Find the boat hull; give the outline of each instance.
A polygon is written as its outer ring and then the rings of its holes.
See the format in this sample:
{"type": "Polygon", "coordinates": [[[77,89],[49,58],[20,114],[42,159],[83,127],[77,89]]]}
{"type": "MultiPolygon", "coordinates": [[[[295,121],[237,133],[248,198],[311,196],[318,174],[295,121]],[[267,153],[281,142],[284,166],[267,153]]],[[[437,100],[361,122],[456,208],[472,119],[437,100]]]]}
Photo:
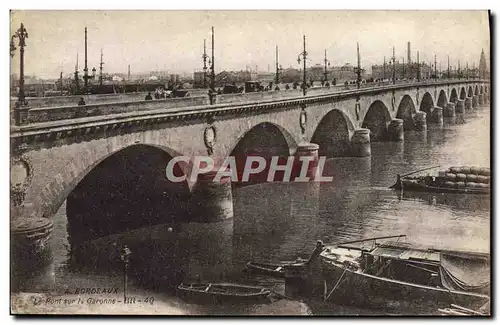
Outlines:
{"type": "Polygon", "coordinates": [[[395,184],[392,188],[403,190],[412,191],[428,192],[439,193],[446,193],[465,194],[469,194],[490,195],[490,188],[458,188],[442,187],[430,186],[421,184],[417,184],[413,183],[403,180],[401,185],[395,184]]]}
{"type": "Polygon", "coordinates": [[[274,277],[283,278],[285,277],[285,268],[286,264],[272,264],[258,263],[250,262],[246,265],[248,272],[250,272],[256,274],[261,274],[270,276],[274,277]]]}
{"type": "Polygon", "coordinates": [[[261,302],[266,300],[271,292],[270,290],[264,288],[232,284],[213,284],[212,288],[207,291],[202,289],[190,288],[189,285],[179,285],[177,292],[180,297],[186,300],[190,300],[203,303],[240,303],[261,302]]]}
{"type": "MultiPolygon", "coordinates": [[[[490,299],[487,295],[454,291],[448,290],[444,288],[438,288],[414,284],[375,276],[362,273],[358,271],[347,269],[339,285],[332,295],[330,299],[341,304],[347,304],[367,306],[382,308],[413,308],[418,307],[427,310],[436,310],[436,306],[441,307],[446,307],[453,303],[474,308],[478,308],[490,299]]],[[[338,280],[344,272],[344,268],[322,259],[322,264],[323,274],[326,280],[328,291],[332,290],[338,280]]]]}

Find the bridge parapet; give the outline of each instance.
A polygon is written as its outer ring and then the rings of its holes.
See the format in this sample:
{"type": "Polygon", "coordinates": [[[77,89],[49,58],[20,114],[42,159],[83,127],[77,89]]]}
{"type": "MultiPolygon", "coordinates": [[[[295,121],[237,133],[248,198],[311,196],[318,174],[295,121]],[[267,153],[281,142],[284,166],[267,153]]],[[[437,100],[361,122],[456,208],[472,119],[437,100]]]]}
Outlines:
{"type": "Polygon", "coordinates": [[[121,117],[127,114],[127,118],[134,116],[142,120],[145,113],[152,116],[164,113],[171,113],[170,109],[180,108],[172,111],[176,113],[183,112],[188,115],[201,111],[205,114],[211,114],[210,112],[220,112],[220,110],[228,110],[232,112],[250,111],[254,105],[258,111],[263,105],[269,108],[286,106],[307,105],[313,103],[336,100],[348,97],[369,95],[418,87],[475,83],[486,81],[474,80],[447,80],[434,82],[404,83],[372,87],[364,87],[360,89],[340,90],[334,87],[330,88],[326,87],[311,88],[307,96],[297,96],[298,90],[278,91],[261,93],[222,95],[218,96],[216,105],[208,105],[208,97],[194,97],[147,101],[135,101],[111,103],[93,104],[82,106],[74,106],[52,107],[15,109],[14,112],[20,115],[20,125],[26,125],[63,120],[81,120],[87,118],[89,122],[95,122],[95,117],[101,117],[104,121],[109,116],[121,117]]]}

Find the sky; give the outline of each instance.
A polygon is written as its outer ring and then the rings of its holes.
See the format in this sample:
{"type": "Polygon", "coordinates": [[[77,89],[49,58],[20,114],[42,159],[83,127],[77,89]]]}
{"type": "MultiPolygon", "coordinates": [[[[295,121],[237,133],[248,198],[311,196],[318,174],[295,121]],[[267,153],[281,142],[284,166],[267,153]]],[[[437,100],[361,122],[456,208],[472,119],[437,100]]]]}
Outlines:
{"type": "MultiPolygon", "coordinates": [[[[215,72],[226,70],[244,70],[248,66],[255,71],[256,66],[261,71],[274,71],[275,59],[275,45],[279,46],[280,64],[285,67],[301,68],[296,59],[303,50],[303,37],[305,33],[308,56],[308,65],[323,64],[325,48],[331,65],[356,64],[356,42],[359,42],[362,67],[381,64],[385,55],[388,61],[394,45],[397,60],[407,59],[407,42],[411,41],[412,61],[416,61],[416,51],[420,50],[420,61],[432,62],[436,53],[438,65],[446,70],[448,54],[451,66],[456,66],[459,59],[463,68],[468,60],[470,68],[478,63],[482,48],[489,58],[489,27],[487,11],[358,11],[336,10],[309,11],[305,10],[253,11],[169,11],[165,10],[147,11],[133,10],[127,11],[41,10],[35,11],[11,11],[11,35],[23,22],[28,32],[25,53],[25,74],[45,78],[58,77],[62,67],[64,75],[74,72],[77,53],[79,57],[79,70],[83,73],[84,59],[84,27],[88,27],[88,58],[89,74],[92,67],[99,67],[101,47],[103,51],[104,72],[126,73],[130,64],[132,73],[146,73],[153,70],[167,70],[173,73],[186,72],[190,73],[202,67],[203,39],[207,40],[207,53],[211,51],[211,25],[215,30],[215,72]]],[[[11,68],[16,75],[19,70],[19,52],[11,59],[11,68]]]]}

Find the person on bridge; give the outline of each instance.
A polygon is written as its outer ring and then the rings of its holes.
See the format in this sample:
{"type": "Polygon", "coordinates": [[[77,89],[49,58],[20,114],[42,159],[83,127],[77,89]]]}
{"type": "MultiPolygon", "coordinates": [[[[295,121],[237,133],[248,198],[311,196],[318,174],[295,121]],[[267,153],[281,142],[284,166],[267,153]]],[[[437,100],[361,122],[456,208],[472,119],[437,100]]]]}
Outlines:
{"type": "Polygon", "coordinates": [[[82,106],[86,105],[85,101],[83,97],[80,97],[80,99],[78,103],[78,106],[82,106]]]}
{"type": "Polygon", "coordinates": [[[150,92],[149,91],[145,98],[145,100],[152,100],[152,97],[150,92]]]}

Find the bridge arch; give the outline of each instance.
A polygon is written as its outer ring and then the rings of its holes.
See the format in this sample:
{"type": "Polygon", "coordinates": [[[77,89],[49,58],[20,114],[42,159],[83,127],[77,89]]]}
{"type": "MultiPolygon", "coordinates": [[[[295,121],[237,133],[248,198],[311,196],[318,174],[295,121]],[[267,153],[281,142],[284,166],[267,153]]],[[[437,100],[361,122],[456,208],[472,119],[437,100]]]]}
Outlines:
{"type": "Polygon", "coordinates": [[[378,141],[383,140],[386,132],[388,123],[390,123],[392,118],[386,105],[380,100],[376,100],[370,105],[368,110],[363,120],[362,127],[370,129],[371,141],[378,141]]]}
{"type": "Polygon", "coordinates": [[[405,130],[411,130],[413,127],[414,122],[413,120],[413,116],[416,112],[416,109],[412,98],[408,95],[404,95],[399,104],[397,113],[396,117],[403,120],[403,125],[405,130]]]}
{"type": "Polygon", "coordinates": [[[472,97],[473,95],[473,90],[472,86],[469,86],[468,89],[468,94],[467,92],[468,97],[472,97]]]}
{"type": "Polygon", "coordinates": [[[484,94],[484,88],[482,84],[480,87],[480,93],[481,95],[484,94]]]}
{"type": "Polygon", "coordinates": [[[458,96],[456,88],[452,88],[450,95],[450,102],[455,103],[457,102],[458,98],[458,96]]]}
{"type": "Polygon", "coordinates": [[[438,107],[444,108],[448,102],[446,95],[446,92],[443,90],[442,89],[439,93],[437,104],[438,107]]]}
{"type": "Polygon", "coordinates": [[[466,93],[465,87],[462,87],[460,91],[460,98],[461,100],[465,100],[467,96],[466,93]]]}
{"type": "MultiPolygon", "coordinates": [[[[282,160],[290,156],[292,149],[296,147],[296,143],[291,134],[281,126],[270,122],[263,122],[255,125],[238,137],[227,156],[235,157],[237,171],[238,173],[238,180],[240,180],[248,156],[260,156],[270,161],[272,156],[278,156],[282,160]]],[[[252,176],[256,179],[268,173],[267,167],[260,175],[252,175],[249,181],[252,181],[252,176]]]]}
{"type": "Polygon", "coordinates": [[[475,85],[474,91],[474,95],[479,95],[479,89],[478,85],[475,85]]]}
{"type": "Polygon", "coordinates": [[[427,116],[431,116],[430,115],[434,106],[434,103],[432,97],[432,95],[428,92],[426,92],[423,96],[420,105],[420,111],[426,112],[427,116]]]}
{"type": "Polygon", "coordinates": [[[310,142],[315,143],[319,145],[319,155],[330,157],[335,157],[347,155],[350,148],[350,135],[354,130],[354,126],[349,117],[343,112],[337,109],[333,109],[324,115],[316,127],[310,142]]]}
{"type": "MultiPolygon", "coordinates": [[[[68,192],[66,210],[70,243],[80,243],[90,239],[95,239],[112,234],[162,223],[185,222],[189,221],[188,207],[190,192],[187,182],[173,182],[166,177],[166,167],[168,163],[176,154],[170,150],[151,145],[135,144],[126,147],[107,155],[96,161],[80,175],[78,183],[71,189],[66,189],[68,192]]],[[[180,176],[188,174],[183,170],[186,166],[179,163],[174,166],[174,176],[180,176]]]]}

